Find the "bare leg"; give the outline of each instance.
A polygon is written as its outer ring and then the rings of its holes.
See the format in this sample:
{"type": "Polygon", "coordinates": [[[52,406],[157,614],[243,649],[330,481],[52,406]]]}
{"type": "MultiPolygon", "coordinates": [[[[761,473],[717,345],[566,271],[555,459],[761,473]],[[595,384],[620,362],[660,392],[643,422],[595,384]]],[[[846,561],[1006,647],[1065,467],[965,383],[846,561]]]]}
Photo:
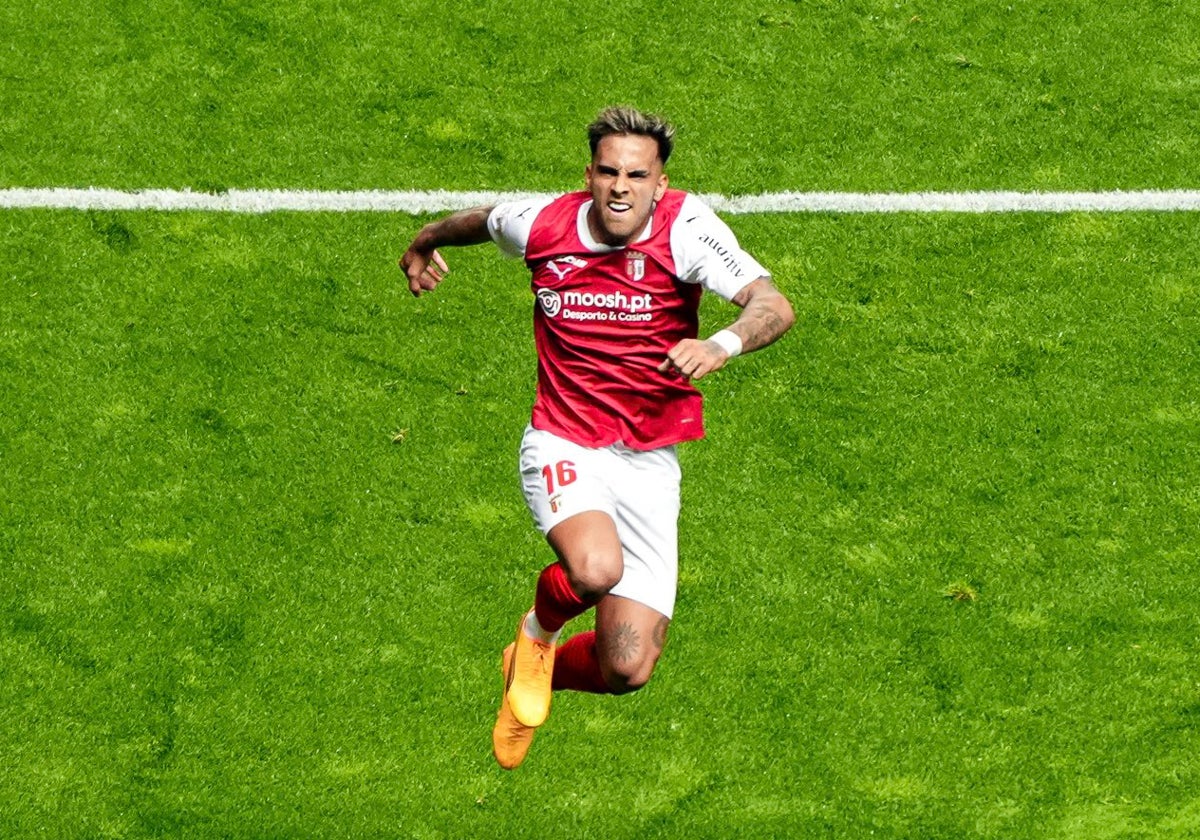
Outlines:
{"type": "MultiPolygon", "coordinates": [[[[549,713],[553,688],[556,654],[552,638],[565,622],[585,611],[604,597],[623,575],[623,551],[613,518],[602,512],[589,511],[569,517],[551,529],[546,537],[560,560],[544,569],[539,578],[532,619],[527,614],[518,629],[509,666],[505,667],[507,684],[505,698],[512,717],[521,726],[532,728],[542,725],[549,713]]],[[[517,753],[515,738],[507,737],[508,730],[498,718],[501,745],[512,741],[514,746],[500,750],[506,755],[517,753]]]]}
{"type": "Polygon", "coordinates": [[[587,511],[568,518],[551,529],[547,535],[547,540],[559,558],[566,572],[573,591],[583,600],[594,603],[606,595],[620,580],[623,573],[623,552],[615,524],[608,514],[598,511],[587,511]]]}
{"type": "Polygon", "coordinates": [[[606,595],[596,607],[596,641],[600,664],[605,680],[615,693],[626,693],[636,690],[648,682],[665,644],[670,621],[666,616],[643,604],[616,595],[606,595]]]}
{"type": "Polygon", "coordinates": [[[623,573],[623,552],[615,524],[607,514],[597,511],[589,511],[571,517],[553,528],[546,537],[567,573],[571,587],[581,599],[596,603],[596,651],[603,680],[614,693],[627,693],[643,686],[649,679],[665,644],[669,619],[652,608],[626,598],[609,594],[609,590],[619,582],[623,573]]]}

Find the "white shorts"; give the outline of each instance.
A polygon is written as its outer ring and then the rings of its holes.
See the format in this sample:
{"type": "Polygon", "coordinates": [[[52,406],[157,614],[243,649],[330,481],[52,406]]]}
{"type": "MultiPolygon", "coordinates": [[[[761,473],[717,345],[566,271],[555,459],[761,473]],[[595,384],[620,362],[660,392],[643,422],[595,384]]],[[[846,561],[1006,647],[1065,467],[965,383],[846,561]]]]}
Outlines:
{"type": "Polygon", "coordinates": [[[536,525],[545,534],[568,517],[587,511],[601,511],[613,518],[623,550],[624,574],[611,593],[641,603],[670,618],[673,613],[678,577],[678,549],[677,526],[680,507],[680,467],[674,445],[648,451],[632,450],[620,444],[598,449],[583,447],[552,434],[528,427],[523,438],[520,453],[520,473],[525,496],[536,525]]]}

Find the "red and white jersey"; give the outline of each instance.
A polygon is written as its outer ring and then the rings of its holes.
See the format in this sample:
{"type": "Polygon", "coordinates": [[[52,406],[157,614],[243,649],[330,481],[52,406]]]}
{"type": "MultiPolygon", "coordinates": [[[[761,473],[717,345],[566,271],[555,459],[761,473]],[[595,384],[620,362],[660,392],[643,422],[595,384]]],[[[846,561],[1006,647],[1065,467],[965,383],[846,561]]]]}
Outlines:
{"type": "Polygon", "coordinates": [[[538,378],[531,425],[591,448],[620,443],[633,449],[646,450],[704,437],[701,394],[689,381],[657,371],[670,349],[683,338],[697,338],[699,298],[705,288],[729,300],[747,284],[769,273],[740,248],[730,229],[699,199],[681,191],[669,189],[656,206],[645,233],[633,244],[615,249],[593,240],[586,221],[592,199],[588,192],[500,204],[487,220],[492,237],[505,253],[524,258],[532,273],[538,378]]]}

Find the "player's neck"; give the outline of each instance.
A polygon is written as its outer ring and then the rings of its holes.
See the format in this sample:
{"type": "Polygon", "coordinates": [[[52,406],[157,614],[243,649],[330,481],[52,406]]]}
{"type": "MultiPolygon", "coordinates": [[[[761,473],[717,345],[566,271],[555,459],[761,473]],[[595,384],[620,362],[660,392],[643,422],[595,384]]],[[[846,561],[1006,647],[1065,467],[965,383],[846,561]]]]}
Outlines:
{"type": "Polygon", "coordinates": [[[598,212],[594,200],[586,213],[586,222],[588,231],[593,241],[602,246],[617,249],[626,247],[641,240],[645,235],[651,224],[653,217],[653,204],[651,212],[641,226],[628,236],[617,236],[603,228],[598,219],[598,212]]]}

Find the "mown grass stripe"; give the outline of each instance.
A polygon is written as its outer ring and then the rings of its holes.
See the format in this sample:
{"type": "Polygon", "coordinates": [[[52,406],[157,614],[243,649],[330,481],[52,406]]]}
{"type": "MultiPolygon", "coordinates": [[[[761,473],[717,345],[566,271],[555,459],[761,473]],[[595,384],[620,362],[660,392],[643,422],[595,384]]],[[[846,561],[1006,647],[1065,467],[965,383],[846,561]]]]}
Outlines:
{"type": "MultiPolygon", "coordinates": [[[[157,189],[130,191],[96,188],[0,188],[0,209],[34,209],[204,211],[246,213],[294,212],[385,212],[424,213],[449,211],[539,194],[517,192],[381,191],[230,190],[218,193],[157,189]]],[[[815,192],[779,192],[748,196],[703,195],[715,210],[731,214],[807,212],[853,213],[954,213],[1200,211],[1200,190],[1141,190],[1098,192],[1025,192],[1005,191],[882,193],[815,192]]]]}

